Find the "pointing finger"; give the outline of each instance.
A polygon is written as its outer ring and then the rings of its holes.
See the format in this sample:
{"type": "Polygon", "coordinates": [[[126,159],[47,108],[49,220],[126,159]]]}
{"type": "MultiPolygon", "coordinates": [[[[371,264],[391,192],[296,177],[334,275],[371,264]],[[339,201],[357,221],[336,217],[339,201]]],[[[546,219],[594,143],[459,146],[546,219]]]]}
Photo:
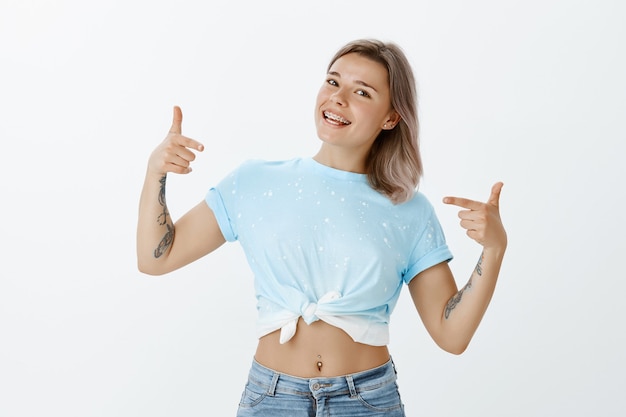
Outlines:
{"type": "MultiPolygon", "coordinates": [[[[178,106],[174,106],[173,111],[173,121],[169,133],[172,134],[182,135],[182,109],[178,106]]],[[[199,151],[203,151],[204,147],[201,143],[193,139],[181,136],[182,141],[178,142],[185,147],[195,149],[199,151]]]]}
{"type": "Polygon", "coordinates": [[[173,120],[172,125],[170,129],[170,133],[177,134],[181,134],[182,132],[182,111],[179,106],[174,106],[173,113],[173,120]]]}
{"type": "Polygon", "coordinates": [[[455,197],[449,197],[444,197],[443,202],[446,204],[454,205],[465,208],[470,209],[477,209],[481,207],[481,203],[476,201],[465,198],[455,197]]]}
{"type": "Polygon", "coordinates": [[[181,143],[184,147],[194,149],[199,151],[203,151],[205,149],[204,148],[203,144],[193,139],[187,137],[181,136],[182,141],[181,143]]]}

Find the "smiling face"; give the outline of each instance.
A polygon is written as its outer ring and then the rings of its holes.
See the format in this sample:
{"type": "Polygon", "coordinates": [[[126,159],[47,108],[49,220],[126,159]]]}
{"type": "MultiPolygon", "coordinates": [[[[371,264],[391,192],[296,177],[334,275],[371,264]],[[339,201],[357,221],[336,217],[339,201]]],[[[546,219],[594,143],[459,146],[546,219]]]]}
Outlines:
{"type": "Polygon", "coordinates": [[[318,93],[315,110],[315,120],[318,137],[323,141],[323,152],[341,151],[359,159],[364,163],[366,157],[372,144],[382,129],[391,129],[398,121],[400,116],[391,108],[388,74],[387,69],[381,64],[356,53],[349,53],[336,60],[330,68],[325,81],[318,93]]]}

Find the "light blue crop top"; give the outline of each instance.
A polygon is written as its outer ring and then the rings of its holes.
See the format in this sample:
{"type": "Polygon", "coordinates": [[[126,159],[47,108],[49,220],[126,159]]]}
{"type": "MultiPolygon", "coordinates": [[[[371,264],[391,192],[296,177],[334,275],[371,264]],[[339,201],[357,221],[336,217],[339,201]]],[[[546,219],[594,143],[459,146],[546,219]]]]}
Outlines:
{"type": "Polygon", "coordinates": [[[416,274],[434,265],[453,259],[432,206],[422,193],[417,192],[407,203],[395,205],[386,197],[370,187],[365,175],[335,169],[321,164],[309,157],[283,161],[248,161],[240,166],[207,193],[206,202],[213,211],[226,241],[239,240],[254,275],[258,314],[257,329],[258,338],[281,328],[281,343],[287,342],[295,333],[299,316],[308,324],[319,319],[342,329],[357,342],[378,346],[386,345],[389,341],[388,323],[404,283],[408,283],[416,274]]]}

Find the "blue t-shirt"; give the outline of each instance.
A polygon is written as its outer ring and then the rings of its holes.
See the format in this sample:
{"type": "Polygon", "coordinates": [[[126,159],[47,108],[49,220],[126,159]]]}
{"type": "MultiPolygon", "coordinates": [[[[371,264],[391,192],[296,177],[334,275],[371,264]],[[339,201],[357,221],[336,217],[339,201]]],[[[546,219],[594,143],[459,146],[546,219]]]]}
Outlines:
{"type": "Polygon", "coordinates": [[[357,342],[379,346],[389,343],[388,323],[403,286],[422,270],[453,258],[432,206],[423,194],[418,192],[407,202],[395,205],[385,196],[371,188],[365,175],[335,169],[321,164],[309,157],[283,161],[247,161],[207,192],[206,202],[213,211],[223,235],[227,241],[239,240],[254,275],[258,315],[257,329],[259,337],[281,328],[281,343],[288,341],[295,334],[298,318],[302,316],[307,324],[319,319],[342,329],[357,342]]]}

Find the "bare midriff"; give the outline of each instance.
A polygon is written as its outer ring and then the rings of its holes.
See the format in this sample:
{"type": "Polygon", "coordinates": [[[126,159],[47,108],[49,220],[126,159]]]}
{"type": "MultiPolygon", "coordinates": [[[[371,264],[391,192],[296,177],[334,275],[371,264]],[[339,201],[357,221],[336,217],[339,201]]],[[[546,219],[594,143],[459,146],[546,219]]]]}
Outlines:
{"type": "Polygon", "coordinates": [[[384,364],[389,360],[389,353],[386,346],[372,346],[356,342],[344,331],[320,320],[307,325],[300,317],[295,335],[286,344],[279,344],[280,329],[260,338],[254,359],[262,365],[281,373],[304,378],[342,376],[374,368],[384,364]]]}

